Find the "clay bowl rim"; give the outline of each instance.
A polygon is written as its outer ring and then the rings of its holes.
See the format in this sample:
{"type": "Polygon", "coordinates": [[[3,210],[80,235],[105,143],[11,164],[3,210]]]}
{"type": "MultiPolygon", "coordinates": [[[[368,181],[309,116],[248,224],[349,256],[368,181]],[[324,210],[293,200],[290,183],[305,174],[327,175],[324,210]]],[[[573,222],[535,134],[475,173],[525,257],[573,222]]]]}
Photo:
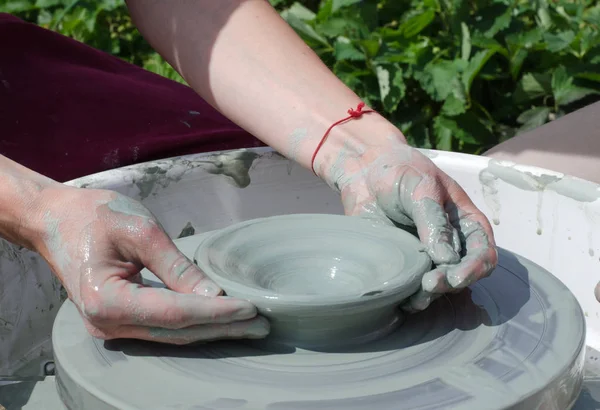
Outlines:
{"type": "Polygon", "coordinates": [[[415,292],[420,285],[421,279],[425,273],[431,269],[432,261],[427,253],[424,245],[412,234],[400,228],[373,221],[367,218],[335,214],[309,213],[287,214],[256,218],[233,224],[224,228],[210,232],[207,236],[200,241],[194,253],[194,263],[228,295],[240,299],[246,299],[259,308],[282,307],[315,308],[319,307],[348,306],[368,303],[385,302],[381,299],[389,299],[401,293],[407,286],[408,282],[418,281],[415,292]],[[357,228],[366,229],[376,229],[386,234],[393,241],[397,243],[393,246],[404,248],[411,246],[417,255],[409,279],[405,279],[403,273],[406,269],[393,275],[385,284],[371,286],[359,294],[342,294],[338,295],[326,294],[309,295],[280,293],[264,288],[256,288],[249,286],[242,282],[227,278],[212,270],[206,252],[200,256],[202,251],[208,248],[202,246],[210,242],[251,225],[289,219],[305,219],[310,218],[313,223],[315,219],[334,219],[349,218],[357,228]],[[378,292],[372,295],[365,295],[374,291],[378,292]]]}

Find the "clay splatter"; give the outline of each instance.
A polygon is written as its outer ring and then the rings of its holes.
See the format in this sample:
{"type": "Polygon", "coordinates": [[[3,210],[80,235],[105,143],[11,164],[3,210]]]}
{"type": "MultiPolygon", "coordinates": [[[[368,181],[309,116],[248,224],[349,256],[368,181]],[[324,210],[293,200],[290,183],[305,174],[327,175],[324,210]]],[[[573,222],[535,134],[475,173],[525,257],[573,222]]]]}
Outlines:
{"type": "Polygon", "coordinates": [[[119,167],[120,163],[119,153],[119,149],[117,148],[104,155],[103,162],[107,167],[114,168],[119,167]]]}
{"type": "Polygon", "coordinates": [[[496,225],[500,225],[500,215],[501,207],[500,202],[497,196],[498,192],[497,185],[497,178],[492,174],[484,169],[479,175],[479,179],[481,184],[483,188],[483,194],[484,200],[488,206],[492,213],[492,222],[496,225]]]}
{"type": "Polygon", "coordinates": [[[499,179],[520,189],[530,191],[538,191],[551,190],[561,195],[575,200],[581,202],[594,202],[600,199],[600,186],[591,182],[557,173],[552,173],[533,167],[522,166],[509,162],[494,160],[490,160],[487,167],[480,173],[490,175],[495,179],[499,179]]]}
{"type": "Polygon", "coordinates": [[[307,129],[303,128],[299,128],[294,130],[289,137],[289,141],[290,149],[288,154],[289,158],[293,160],[297,160],[300,148],[302,141],[306,139],[307,135],[307,129]]]}
{"type": "MultiPolygon", "coordinates": [[[[136,187],[139,189],[139,193],[140,199],[145,199],[151,195],[154,191],[156,185],[159,181],[163,180],[167,173],[167,169],[164,169],[158,166],[151,166],[143,169],[144,175],[142,178],[137,179],[135,182],[136,187]]],[[[162,186],[166,187],[165,185],[162,186]]]]}
{"type": "Polygon", "coordinates": [[[59,228],[59,220],[55,218],[47,211],[44,216],[44,221],[46,225],[46,234],[45,243],[49,251],[55,256],[57,265],[62,269],[66,269],[71,262],[70,257],[67,252],[63,252],[64,244],[59,228]]]}
{"type": "Polygon", "coordinates": [[[207,159],[203,164],[203,168],[209,173],[217,175],[224,175],[230,177],[238,187],[243,188],[247,187],[251,181],[249,174],[249,172],[254,162],[259,156],[256,152],[245,150],[241,150],[233,153],[220,154],[207,159]]]}
{"type": "MultiPolygon", "coordinates": [[[[193,159],[181,158],[159,161],[155,161],[153,165],[144,167],[135,166],[138,176],[134,177],[132,181],[139,190],[139,199],[143,200],[156,193],[157,187],[166,188],[173,182],[179,182],[186,174],[195,169],[200,168],[211,174],[227,176],[237,188],[245,188],[251,183],[249,172],[254,162],[260,155],[253,151],[243,149],[193,159]]],[[[131,172],[131,168],[127,166],[125,170],[131,172]]]]}
{"type": "Polygon", "coordinates": [[[188,222],[184,227],[181,232],[178,236],[179,239],[191,236],[195,234],[195,229],[192,225],[191,222],[188,222]]]}
{"type": "Polygon", "coordinates": [[[510,162],[494,160],[490,160],[487,167],[480,172],[479,179],[482,186],[484,199],[492,213],[492,219],[495,224],[499,224],[500,204],[497,194],[498,194],[497,181],[501,180],[513,186],[523,190],[538,192],[536,216],[537,227],[536,233],[541,236],[543,232],[543,224],[541,213],[543,202],[543,195],[545,191],[553,191],[558,194],[583,203],[591,203],[600,199],[600,186],[591,182],[549,171],[542,170],[538,168],[520,165],[510,162]]]}

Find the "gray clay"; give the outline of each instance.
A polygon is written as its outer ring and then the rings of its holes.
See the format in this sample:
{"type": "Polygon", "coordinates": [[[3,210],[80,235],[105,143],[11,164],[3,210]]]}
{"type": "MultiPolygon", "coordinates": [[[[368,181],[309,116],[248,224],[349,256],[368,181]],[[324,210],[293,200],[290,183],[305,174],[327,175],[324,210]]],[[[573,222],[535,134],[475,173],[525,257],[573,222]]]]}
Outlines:
{"type": "Polygon", "coordinates": [[[415,236],[397,228],[376,224],[366,219],[336,215],[310,214],[298,214],[257,219],[238,224],[214,233],[201,242],[195,254],[195,263],[229,295],[251,301],[271,323],[270,341],[305,348],[328,348],[334,346],[364,343],[381,337],[394,330],[402,321],[399,304],[418,290],[423,276],[431,267],[431,260],[420,242],[415,236]]]}
{"type": "MultiPolygon", "coordinates": [[[[370,343],[328,352],[270,345],[259,341],[218,342],[193,346],[171,346],[132,341],[104,342],[89,336],[75,306],[68,300],[62,307],[54,324],[53,339],[59,393],[68,407],[94,410],[133,409],[214,409],[233,408],[243,410],[322,410],[345,409],[406,410],[410,409],[495,410],[569,409],[579,393],[583,376],[585,325],[584,316],[575,298],[564,285],[551,274],[528,260],[500,248],[499,266],[490,277],[481,280],[462,292],[438,299],[424,312],[408,316],[399,330],[370,343]]],[[[175,241],[183,253],[191,258],[202,236],[194,236],[175,241]]],[[[144,270],[146,284],[156,284],[157,278],[144,270]]]]}

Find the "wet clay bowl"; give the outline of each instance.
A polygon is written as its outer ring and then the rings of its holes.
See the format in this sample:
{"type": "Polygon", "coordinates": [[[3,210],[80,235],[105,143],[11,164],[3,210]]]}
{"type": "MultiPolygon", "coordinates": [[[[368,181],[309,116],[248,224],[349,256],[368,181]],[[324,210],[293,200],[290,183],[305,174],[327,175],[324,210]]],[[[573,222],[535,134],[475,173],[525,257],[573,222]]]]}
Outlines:
{"type": "Polygon", "coordinates": [[[195,263],[230,296],[248,300],[256,306],[260,314],[268,318],[271,324],[270,341],[302,348],[326,348],[334,346],[364,343],[386,335],[402,323],[402,317],[398,305],[418,290],[423,274],[431,268],[431,261],[418,239],[411,234],[398,228],[377,224],[362,218],[337,215],[315,214],[295,214],[250,220],[210,233],[199,245],[195,253],[195,263]]]}

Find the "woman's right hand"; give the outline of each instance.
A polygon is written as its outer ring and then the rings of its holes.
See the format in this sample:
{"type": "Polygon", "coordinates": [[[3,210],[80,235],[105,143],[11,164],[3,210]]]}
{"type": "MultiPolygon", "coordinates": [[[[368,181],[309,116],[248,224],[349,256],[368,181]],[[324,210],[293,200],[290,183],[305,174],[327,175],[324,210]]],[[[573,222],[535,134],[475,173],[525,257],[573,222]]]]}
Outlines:
{"type": "Polygon", "coordinates": [[[41,191],[37,200],[32,205],[35,223],[43,228],[25,230],[42,232],[39,237],[30,239],[32,246],[44,257],[67,290],[69,297],[76,305],[89,332],[94,336],[102,339],[131,338],[178,344],[219,339],[264,338],[269,332],[269,322],[257,314],[256,308],[247,301],[221,296],[222,290],[179,251],[150,211],[137,201],[112,191],[73,188],[57,184],[41,191]],[[167,289],[147,287],[141,284],[140,272],[145,266],[166,284],[167,289]]]}

